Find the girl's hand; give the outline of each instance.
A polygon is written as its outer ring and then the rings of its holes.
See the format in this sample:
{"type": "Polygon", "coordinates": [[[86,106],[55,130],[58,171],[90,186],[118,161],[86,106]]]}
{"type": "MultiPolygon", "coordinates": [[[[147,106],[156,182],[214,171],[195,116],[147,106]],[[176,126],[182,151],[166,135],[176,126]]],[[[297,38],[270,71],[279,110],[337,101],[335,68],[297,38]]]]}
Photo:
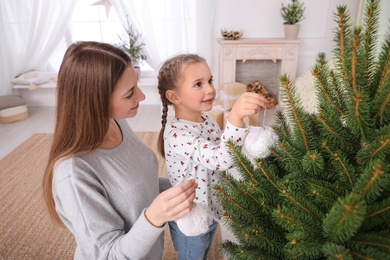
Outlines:
{"type": "Polygon", "coordinates": [[[228,120],[232,124],[238,127],[244,127],[244,123],[243,120],[246,116],[258,113],[262,108],[269,108],[269,101],[263,96],[254,92],[246,92],[239,97],[239,98],[234,104],[230,112],[228,120]]]}
{"type": "Polygon", "coordinates": [[[146,209],[145,214],[146,217],[151,224],[157,227],[163,226],[167,221],[171,221],[176,220],[182,217],[190,212],[194,204],[195,192],[198,185],[195,180],[191,179],[186,181],[181,184],[171,188],[163,192],[156,197],[150,206],[146,209]]]}

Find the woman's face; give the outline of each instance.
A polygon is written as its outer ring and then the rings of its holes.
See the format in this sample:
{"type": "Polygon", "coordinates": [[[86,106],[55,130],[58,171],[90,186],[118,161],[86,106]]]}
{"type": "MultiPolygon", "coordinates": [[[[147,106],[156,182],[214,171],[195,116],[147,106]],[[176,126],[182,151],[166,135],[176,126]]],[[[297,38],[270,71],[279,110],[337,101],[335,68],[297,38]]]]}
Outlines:
{"type": "Polygon", "coordinates": [[[122,76],[119,80],[112,94],[110,104],[110,117],[116,119],[131,118],[135,116],[139,107],[139,102],[145,100],[145,95],[140,89],[137,84],[137,73],[131,64],[124,72],[122,76]]]}

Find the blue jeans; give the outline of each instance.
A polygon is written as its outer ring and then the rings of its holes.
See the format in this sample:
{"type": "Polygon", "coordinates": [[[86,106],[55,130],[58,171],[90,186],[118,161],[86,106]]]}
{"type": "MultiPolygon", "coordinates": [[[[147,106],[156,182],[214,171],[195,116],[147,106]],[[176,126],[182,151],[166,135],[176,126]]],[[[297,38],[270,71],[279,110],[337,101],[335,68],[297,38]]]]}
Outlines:
{"type": "Polygon", "coordinates": [[[169,222],[170,231],[173,243],[175,248],[178,253],[178,260],[201,260],[206,259],[212,244],[215,233],[217,229],[218,223],[216,222],[210,225],[209,229],[207,232],[197,236],[185,236],[179,229],[175,221],[171,221],[173,222],[169,222]]]}

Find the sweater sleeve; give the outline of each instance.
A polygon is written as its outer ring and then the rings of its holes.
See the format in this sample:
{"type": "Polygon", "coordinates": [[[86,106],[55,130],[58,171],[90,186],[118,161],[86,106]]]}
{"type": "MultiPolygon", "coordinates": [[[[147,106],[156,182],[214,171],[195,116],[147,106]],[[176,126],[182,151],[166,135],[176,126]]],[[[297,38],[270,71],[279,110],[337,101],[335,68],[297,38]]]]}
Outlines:
{"type": "Polygon", "coordinates": [[[232,140],[239,146],[243,145],[245,136],[247,132],[248,128],[240,128],[232,125],[228,120],[222,136],[221,134],[220,142],[216,143],[208,138],[197,132],[184,124],[169,131],[166,137],[166,141],[165,152],[166,156],[171,156],[177,158],[181,158],[192,161],[196,164],[200,164],[210,170],[227,170],[233,166],[233,162],[229,148],[227,145],[227,141],[232,140]]]}
{"type": "Polygon", "coordinates": [[[115,211],[105,193],[105,189],[98,180],[87,174],[76,174],[71,162],[72,159],[68,159],[56,166],[55,173],[55,177],[53,181],[53,194],[56,205],[56,210],[66,226],[68,227],[75,237],[79,246],[91,246],[107,255],[109,259],[140,259],[145,258],[166,226],[159,228],[153,226],[146,218],[144,214],[144,209],[134,224],[126,234],[125,229],[124,222],[119,214],[115,211]]]}

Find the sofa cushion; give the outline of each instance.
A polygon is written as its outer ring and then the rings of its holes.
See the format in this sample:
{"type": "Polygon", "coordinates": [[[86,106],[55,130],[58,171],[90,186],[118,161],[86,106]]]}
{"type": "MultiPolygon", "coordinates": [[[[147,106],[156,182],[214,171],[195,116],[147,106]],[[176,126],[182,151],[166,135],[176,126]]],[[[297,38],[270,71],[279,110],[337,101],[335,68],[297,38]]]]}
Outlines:
{"type": "Polygon", "coordinates": [[[57,75],[57,72],[37,71],[30,71],[19,75],[19,76],[12,79],[12,83],[16,84],[17,85],[38,85],[46,83],[55,79],[57,75]]]}

